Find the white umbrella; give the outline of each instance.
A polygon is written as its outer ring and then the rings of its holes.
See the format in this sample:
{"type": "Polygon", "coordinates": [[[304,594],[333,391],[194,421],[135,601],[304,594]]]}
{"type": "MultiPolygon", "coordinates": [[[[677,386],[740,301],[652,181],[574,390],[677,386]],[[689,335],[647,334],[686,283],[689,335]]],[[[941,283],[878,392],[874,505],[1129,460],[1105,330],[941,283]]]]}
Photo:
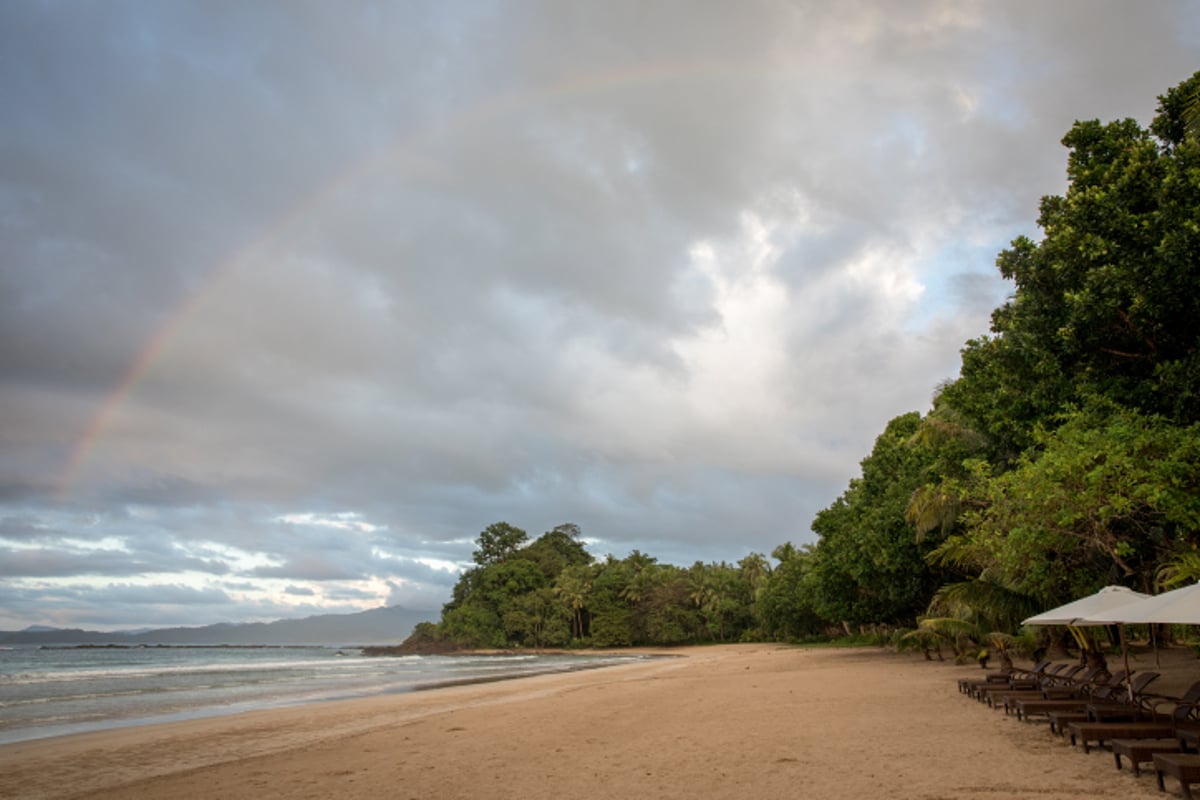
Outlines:
{"type": "MultiPolygon", "coordinates": [[[[1122,586],[1111,585],[1103,588],[1096,593],[1024,620],[1023,624],[1038,625],[1095,626],[1113,624],[1106,619],[1100,619],[1106,615],[1118,614],[1125,608],[1150,598],[1149,595],[1139,593],[1122,586]]],[[[1124,629],[1120,628],[1120,645],[1126,670],[1130,696],[1133,696],[1132,685],[1129,681],[1128,652],[1124,636],[1124,629]]]]}
{"type": "Polygon", "coordinates": [[[1086,615],[1086,622],[1076,624],[1100,625],[1121,623],[1130,624],[1154,623],[1200,625],[1200,584],[1193,584],[1125,605],[1096,611],[1086,615]]]}
{"type": "Polygon", "coordinates": [[[1148,595],[1136,592],[1125,587],[1112,585],[1107,586],[1093,594],[1047,611],[1024,620],[1025,625],[1066,625],[1075,626],[1112,624],[1108,621],[1092,621],[1092,616],[1111,611],[1115,611],[1136,601],[1147,599],[1148,595]]]}
{"type": "Polygon", "coordinates": [[[1088,615],[1080,624],[1096,625],[1121,624],[1122,649],[1128,666],[1128,657],[1124,640],[1124,624],[1162,623],[1173,624],[1200,624],[1200,583],[1153,596],[1149,596],[1131,603],[1094,612],[1088,615]]]}

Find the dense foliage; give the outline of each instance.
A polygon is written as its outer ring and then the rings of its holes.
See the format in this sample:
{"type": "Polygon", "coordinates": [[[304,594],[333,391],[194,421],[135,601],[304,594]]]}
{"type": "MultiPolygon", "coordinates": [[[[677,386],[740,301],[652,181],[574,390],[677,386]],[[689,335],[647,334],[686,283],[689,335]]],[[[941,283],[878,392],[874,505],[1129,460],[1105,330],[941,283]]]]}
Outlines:
{"type": "Polygon", "coordinates": [[[664,645],[757,638],[755,601],[770,570],[762,555],[749,555],[736,565],[696,563],[688,569],[658,563],[655,558],[635,551],[621,561],[610,556],[598,562],[585,550],[577,525],[562,524],[530,543],[524,531],[503,522],[490,525],[481,533],[474,559],[476,565],[462,574],[437,626],[419,631],[423,640],[451,641],[462,646],[491,648],[530,647],[664,645]]]}
{"type": "Polygon", "coordinates": [[[481,533],[474,567],[463,574],[433,636],[475,646],[655,645],[755,638],[796,639],[837,628],[925,625],[926,631],[973,631],[975,639],[1002,642],[1027,614],[1115,583],[1144,591],[1200,578],[1200,72],[1159,98],[1158,114],[1147,129],[1130,120],[1077,122],[1062,140],[1069,151],[1066,195],[1042,198],[1039,220],[1041,241],[1020,237],[997,257],[998,270],[1015,285],[1010,299],[993,313],[990,334],[965,343],[959,378],[939,388],[932,410],[891,419],[845,492],[814,519],[815,546],[781,545],[768,558],[753,553],[737,564],[671,566],[636,551],[623,559],[592,560],[573,525],[561,526],[530,543],[521,530],[500,522],[481,533]]]}
{"type": "Polygon", "coordinates": [[[1200,576],[1200,299],[1200,81],[1200,72],[1160,98],[1158,114],[1147,130],[1131,120],[1077,122],[1062,141],[1069,150],[1067,192],[1041,200],[1041,242],[1021,236],[996,258],[1000,273],[1014,282],[1013,295],[993,313],[991,334],[965,344],[959,378],[941,387],[931,411],[918,421],[910,414],[891,421],[846,494],[817,517],[818,544],[807,556],[816,606],[829,621],[914,625],[920,620],[933,629],[1014,632],[1026,615],[1115,583],[1154,592],[1157,577],[1179,582],[1200,576]]]}

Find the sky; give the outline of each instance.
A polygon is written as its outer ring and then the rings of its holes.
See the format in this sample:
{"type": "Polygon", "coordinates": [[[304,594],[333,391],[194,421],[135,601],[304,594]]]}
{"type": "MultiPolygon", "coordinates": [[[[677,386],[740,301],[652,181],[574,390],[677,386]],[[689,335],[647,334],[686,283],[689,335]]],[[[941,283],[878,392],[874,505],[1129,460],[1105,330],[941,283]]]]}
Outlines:
{"type": "Polygon", "coordinates": [[[486,525],[503,520],[537,536],[564,522],[578,524],[593,555],[647,553],[671,564],[728,560],[815,540],[810,522],[844,491],[890,418],[929,408],[938,386],[957,375],[962,344],[987,332],[990,314],[1010,293],[993,260],[1016,235],[1035,237],[1039,197],[1065,191],[1064,135],[1076,119],[1152,118],[1157,96],[1200,69],[1200,4],[1153,2],[559,2],[38,2],[0,5],[0,628],[165,626],[345,613],[396,604],[437,614],[486,525]]]}

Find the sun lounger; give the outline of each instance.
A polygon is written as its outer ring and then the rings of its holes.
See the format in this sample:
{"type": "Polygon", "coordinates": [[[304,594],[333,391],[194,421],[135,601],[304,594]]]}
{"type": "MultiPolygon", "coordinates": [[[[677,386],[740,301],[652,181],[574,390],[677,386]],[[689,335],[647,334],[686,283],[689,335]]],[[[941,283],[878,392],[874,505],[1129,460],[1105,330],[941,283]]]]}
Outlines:
{"type": "Polygon", "coordinates": [[[1147,695],[1137,699],[1137,703],[1151,719],[1127,722],[1073,722],[1069,725],[1072,746],[1081,742],[1086,752],[1090,752],[1090,743],[1095,742],[1099,745],[1115,739],[1131,739],[1180,738],[1180,732],[1200,729],[1200,721],[1195,717],[1200,706],[1200,682],[1195,682],[1181,699],[1157,698],[1147,695]],[[1165,704],[1173,705],[1173,709],[1168,717],[1161,717],[1157,709],[1165,704]]]}
{"type": "MultiPolygon", "coordinates": [[[[1096,692],[1095,696],[1085,705],[1080,707],[1051,711],[1047,713],[1051,732],[1061,736],[1066,734],[1071,723],[1106,721],[1114,722],[1122,720],[1134,721],[1143,713],[1141,709],[1129,710],[1129,687],[1123,684],[1118,686],[1104,687],[1096,692]],[[1097,714],[1104,718],[1097,720],[1097,714]]],[[[1159,677],[1159,673],[1143,672],[1134,681],[1135,697],[1152,681],[1159,677]]],[[[1121,670],[1120,675],[1126,674],[1121,670]]]]}
{"type": "Polygon", "coordinates": [[[1105,679],[1108,675],[1107,671],[1100,668],[1094,668],[1081,675],[1056,684],[1045,686],[1039,689],[1036,696],[1023,692],[1013,693],[1005,696],[1004,705],[1006,714],[1017,712],[1020,719],[1019,705],[1022,702],[1027,702],[1055,700],[1078,700],[1086,696],[1090,688],[1094,686],[1098,678],[1105,679]]]}
{"type": "Polygon", "coordinates": [[[1052,712],[1079,710],[1085,710],[1089,703],[1109,698],[1113,692],[1121,688],[1125,677],[1125,672],[1121,671],[1110,676],[1104,670],[1095,670],[1090,680],[1086,679],[1071,687],[1051,688],[1046,690],[1041,698],[1016,697],[1011,700],[1018,718],[1028,721],[1032,716],[1048,715],[1052,712]],[[1099,681],[1095,679],[1100,675],[1107,675],[1106,679],[1099,681]]]}
{"type": "Polygon", "coordinates": [[[1048,660],[1043,660],[1028,670],[1015,670],[1006,677],[1004,681],[984,680],[975,679],[966,682],[966,693],[973,698],[982,702],[986,700],[986,692],[993,690],[1000,691],[1013,690],[1035,686],[1049,671],[1065,669],[1069,664],[1054,665],[1048,660]]]}
{"type": "Polygon", "coordinates": [[[1062,668],[1046,673],[1034,688],[1008,689],[990,689],[986,691],[986,701],[989,706],[995,708],[1004,707],[1005,703],[1009,698],[1024,697],[1034,698],[1043,696],[1042,691],[1049,687],[1068,685],[1069,681],[1083,670],[1083,665],[1063,666],[1062,668]]]}
{"type": "Polygon", "coordinates": [[[1070,723],[1069,728],[1072,745],[1082,743],[1085,753],[1089,752],[1093,742],[1098,746],[1103,746],[1104,742],[1115,739],[1150,738],[1163,738],[1174,737],[1175,731],[1174,726],[1169,720],[1159,722],[1110,722],[1104,723],[1086,722],[1070,723]]]}
{"type": "Polygon", "coordinates": [[[1132,765],[1135,776],[1140,776],[1140,763],[1154,762],[1154,755],[1160,753],[1177,753],[1181,751],[1181,746],[1177,738],[1152,738],[1150,739],[1114,739],[1110,743],[1117,769],[1122,770],[1122,756],[1126,757],[1132,765]]]}
{"type": "Polygon", "coordinates": [[[1036,690],[1046,683],[1054,679],[1061,673],[1065,674],[1067,670],[1072,669],[1072,664],[1064,662],[1060,664],[1051,664],[1034,677],[1024,676],[1014,678],[1006,684],[1002,685],[991,683],[985,686],[975,687],[975,699],[993,705],[992,697],[1015,692],[1036,690]]]}
{"type": "Polygon", "coordinates": [[[1065,735],[1069,723],[1091,721],[1091,716],[1088,711],[1088,705],[1097,702],[1102,702],[1110,700],[1128,691],[1125,681],[1126,672],[1122,670],[1114,674],[1110,681],[1096,688],[1091,697],[1077,701],[1075,705],[1068,706],[1064,703],[1062,707],[1054,708],[1045,708],[1041,710],[1049,720],[1051,732],[1061,736],[1065,735]]]}
{"type": "Polygon", "coordinates": [[[1200,755],[1179,753],[1160,753],[1153,756],[1159,790],[1165,792],[1164,775],[1170,775],[1180,783],[1182,793],[1185,800],[1192,800],[1190,784],[1200,782],[1200,755]]]}
{"type": "Polygon", "coordinates": [[[983,679],[975,678],[960,678],[958,684],[959,692],[973,696],[976,688],[1002,684],[1010,686],[1014,680],[1028,679],[1041,674],[1052,662],[1048,659],[1044,659],[1028,669],[1015,668],[1007,671],[988,673],[983,679]]]}
{"type": "MultiPolygon", "coordinates": [[[[1096,697],[1084,707],[1066,710],[1052,711],[1047,714],[1050,721],[1050,731],[1060,736],[1065,736],[1071,723],[1133,721],[1146,714],[1141,706],[1129,706],[1129,687],[1125,685],[1099,690],[1096,697]]],[[[1154,672],[1142,672],[1133,681],[1134,696],[1138,698],[1149,684],[1160,675],[1154,672]]]]}

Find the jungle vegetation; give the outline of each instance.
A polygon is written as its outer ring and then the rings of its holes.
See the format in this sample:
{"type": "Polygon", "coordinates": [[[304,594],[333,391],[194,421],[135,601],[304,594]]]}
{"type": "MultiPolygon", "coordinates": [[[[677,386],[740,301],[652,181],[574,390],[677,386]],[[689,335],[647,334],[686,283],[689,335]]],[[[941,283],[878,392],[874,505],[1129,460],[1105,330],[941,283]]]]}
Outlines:
{"type": "Polygon", "coordinates": [[[1077,122],[1066,135],[1068,189],[1040,202],[1040,241],[1021,236],[997,256],[997,268],[1014,285],[1009,299],[992,313],[990,333],[964,343],[959,377],[937,388],[930,411],[905,413],[888,422],[845,491],[813,520],[814,545],[781,544],[769,557],[754,552],[738,562],[672,566],[636,550],[624,558],[593,559],[574,525],[564,524],[530,542],[525,532],[501,521],[480,534],[474,567],[463,573],[439,623],[418,630],[420,636],[479,647],[614,646],[764,639],[789,640],[882,626],[941,633],[969,630],[974,639],[1001,642],[1029,615],[1115,583],[1146,592],[1200,578],[1200,117],[1200,72],[1160,97],[1157,114],[1147,129],[1132,120],[1077,122]]]}

